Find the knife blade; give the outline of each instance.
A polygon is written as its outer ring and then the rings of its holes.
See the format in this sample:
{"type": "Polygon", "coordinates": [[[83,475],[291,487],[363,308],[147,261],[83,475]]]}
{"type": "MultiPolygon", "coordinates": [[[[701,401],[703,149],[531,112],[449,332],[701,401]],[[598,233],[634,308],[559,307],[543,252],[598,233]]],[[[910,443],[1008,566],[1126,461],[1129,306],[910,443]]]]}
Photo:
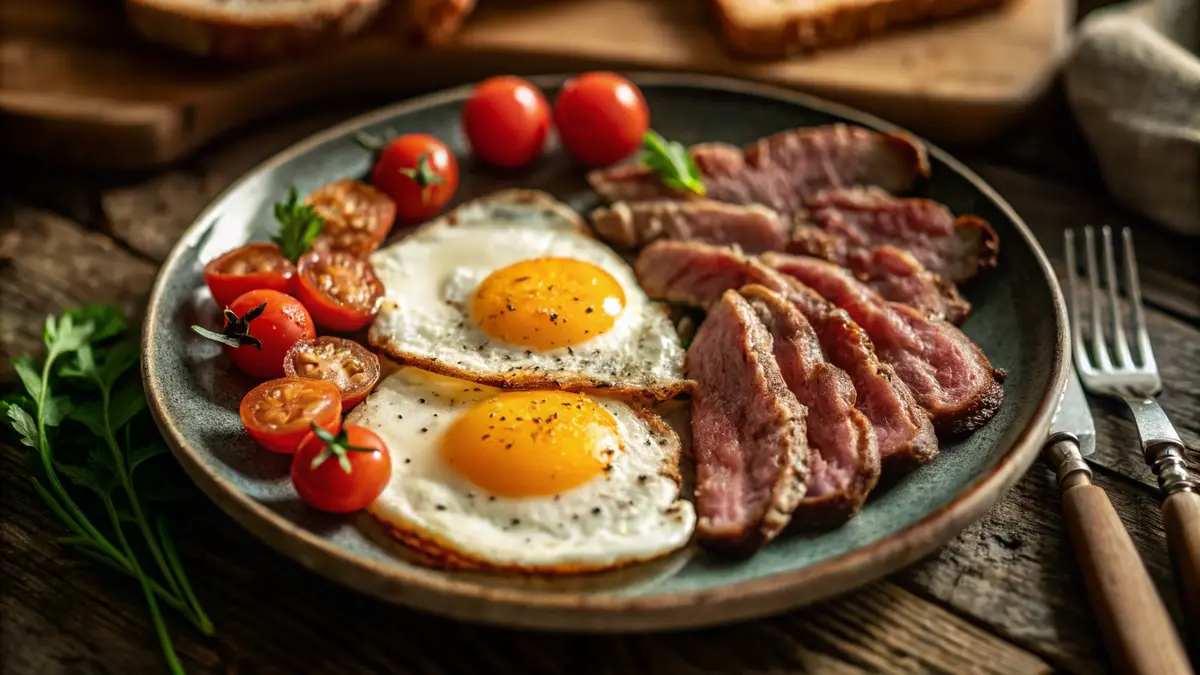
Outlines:
{"type": "Polygon", "coordinates": [[[1051,426],[1050,435],[1062,432],[1073,434],[1078,442],[1081,455],[1090,457],[1095,451],[1096,434],[1094,420],[1075,368],[1071,367],[1057,414],[1051,426]]]}

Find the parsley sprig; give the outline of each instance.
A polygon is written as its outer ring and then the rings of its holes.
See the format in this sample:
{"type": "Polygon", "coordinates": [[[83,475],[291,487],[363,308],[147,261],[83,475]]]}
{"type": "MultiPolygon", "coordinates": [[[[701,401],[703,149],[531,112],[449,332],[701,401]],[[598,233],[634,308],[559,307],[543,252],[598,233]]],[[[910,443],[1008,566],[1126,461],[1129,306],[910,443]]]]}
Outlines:
{"type": "Polygon", "coordinates": [[[284,257],[294,263],[311,248],[312,244],[321,233],[324,225],[324,220],[315,211],[311,205],[299,203],[296,188],[293,186],[286,201],[277,202],[274,206],[274,216],[279,224],[279,230],[271,237],[271,241],[278,245],[284,257]]]}
{"type": "Polygon", "coordinates": [[[689,191],[699,195],[706,195],[706,189],[694,160],[685,147],[679,142],[669,141],[653,130],[647,130],[643,143],[644,150],[640,159],[642,164],[658,174],[663,184],[670,188],[689,191]]]}
{"type": "Polygon", "coordinates": [[[146,400],[136,371],[138,344],[126,334],[126,324],[120,313],[107,306],[91,305],[47,318],[44,329],[45,357],[26,355],[11,360],[27,395],[6,397],[0,404],[0,416],[16,433],[22,445],[27,446],[32,487],[70,533],[57,540],[86,557],[137,580],[145,598],[170,672],[183,673],[160,609],[160,603],[175,609],[206,635],[213,635],[213,627],[190,586],[164,519],[147,508],[149,502],[178,498],[187,488],[175,489],[168,477],[152,471],[157,468],[179,469],[173,465],[147,462],[168,452],[146,411],[146,400]],[[63,479],[95,496],[108,522],[92,519],[76,497],[87,494],[66,489],[63,479]],[[139,535],[144,545],[136,551],[130,535],[139,535]],[[149,565],[144,568],[141,556],[149,552],[149,565]]]}

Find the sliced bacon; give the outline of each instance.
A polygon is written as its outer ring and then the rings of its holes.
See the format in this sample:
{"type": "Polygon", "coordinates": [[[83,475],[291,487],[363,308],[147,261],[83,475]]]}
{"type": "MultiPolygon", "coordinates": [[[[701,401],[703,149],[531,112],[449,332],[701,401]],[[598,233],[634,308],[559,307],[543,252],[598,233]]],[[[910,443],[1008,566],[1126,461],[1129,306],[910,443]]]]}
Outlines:
{"type": "MultiPolygon", "coordinates": [[[[866,185],[873,185],[892,192],[908,190],[919,177],[928,176],[929,166],[924,147],[907,135],[881,133],[855,126],[835,124],[789,130],[760,139],[743,149],[725,143],[710,143],[693,146],[690,151],[704,180],[708,198],[738,204],[762,204],[788,216],[801,212],[807,199],[826,189],[866,185]]],[[[666,188],[655,173],[640,165],[626,165],[590,172],[588,179],[593,188],[611,201],[632,201],[668,198],[680,199],[691,198],[690,193],[666,188]]]]}
{"type": "Polygon", "coordinates": [[[809,478],[805,497],[793,513],[792,522],[808,529],[835,527],[857,513],[878,480],[881,468],[877,443],[870,423],[863,413],[855,408],[856,392],[847,373],[825,361],[813,328],[795,306],[781,295],[759,285],[748,285],[739,290],[772,335],[774,357],[786,383],[799,402],[808,409],[807,428],[809,478]]]}
{"type": "Polygon", "coordinates": [[[986,221],[971,215],[955,217],[945,205],[926,199],[894,197],[879,188],[856,188],[824,190],[806,200],[805,209],[796,213],[800,227],[791,251],[823,258],[847,267],[856,251],[882,246],[892,246],[909,252],[930,271],[954,282],[962,282],[976,275],[978,271],[996,266],[999,244],[997,234],[986,221]]]}
{"type": "Polygon", "coordinates": [[[641,286],[653,297],[707,308],[719,300],[727,290],[758,284],[783,295],[799,309],[815,330],[827,360],[850,375],[857,394],[855,405],[871,422],[886,475],[898,475],[930,460],[937,455],[938,445],[927,413],[917,405],[908,389],[888,365],[879,361],[865,333],[844,311],[837,309],[810,289],[750,258],[731,249],[692,242],[659,241],[645,248],[635,262],[635,270],[641,286]]]}
{"type": "Polygon", "coordinates": [[[718,301],[700,327],[686,357],[685,372],[698,383],[692,402],[692,442],[696,465],[697,536],[706,547],[743,555],[754,551],[784,529],[805,492],[809,451],[806,438],[806,409],[789,390],[772,355],[772,338],[744,298],[731,290],[718,301]]]}
{"type": "Polygon", "coordinates": [[[718,245],[736,245],[748,253],[758,253],[770,250],[784,250],[791,239],[792,226],[771,209],[758,205],[735,205],[709,200],[680,201],[666,200],[619,202],[594,210],[591,215],[593,227],[600,236],[611,244],[625,248],[636,248],[660,239],[707,242],[718,245]]]}
{"type": "Polygon", "coordinates": [[[994,368],[979,347],[957,328],[948,322],[930,319],[911,307],[885,300],[842,268],[817,258],[770,253],[763,256],[764,263],[800,281],[846,312],[869,336],[879,357],[892,366],[920,404],[930,414],[938,433],[957,434],[977,429],[994,415],[1003,398],[1003,373],[994,368]]]}

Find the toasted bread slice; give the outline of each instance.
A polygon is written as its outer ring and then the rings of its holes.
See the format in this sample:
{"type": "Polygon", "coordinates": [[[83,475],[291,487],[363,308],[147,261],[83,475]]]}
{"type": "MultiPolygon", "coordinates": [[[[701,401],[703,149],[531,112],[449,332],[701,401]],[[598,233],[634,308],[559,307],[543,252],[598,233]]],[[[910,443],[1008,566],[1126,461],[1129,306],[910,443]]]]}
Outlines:
{"type": "Polygon", "coordinates": [[[275,58],[315,51],[331,42],[357,33],[374,18],[386,0],[125,0],[126,13],[135,30],[148,40],[193,54],[239,60],[253,60],[275,58]]]}
{"type": "Polygon", "coordinates": [[[1001,5],[1008,0],[713,0],[725,38],[731,50],[739,55],[754,58],[776,58],[852,42],[898,27],[967,13],[1001,5]]]}

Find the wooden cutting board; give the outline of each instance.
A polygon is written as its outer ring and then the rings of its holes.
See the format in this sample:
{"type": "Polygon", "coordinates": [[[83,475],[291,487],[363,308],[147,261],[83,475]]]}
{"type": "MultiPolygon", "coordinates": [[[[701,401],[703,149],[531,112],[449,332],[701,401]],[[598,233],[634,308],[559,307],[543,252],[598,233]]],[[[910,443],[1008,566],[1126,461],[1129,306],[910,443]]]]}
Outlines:
{"type": "Polygon", "coordinates": [[[484,0],[454,43],[438,49],[418,49],[406,43],[394,17],[384,16],[368,34],[314,56],[251,68],[188,58],[139,42],[125,24],[119,3],[112,0],[0,0],[0,147],[57,160],[111,168],[144,168],[176,160],[238,125],[313,101],[362,92],[403,94],[417,90],[471,81],[491,74],[565,72],[589,68],[689,71],[728,75],[793,87],[832,98],[886,117],[938,142],[971,142],[991,137],[1035,102],[1048,87],[1064,50],[1073,0],[1014,0],[997,11],[905,31],[814,56],[769,62],[735,60],[724,51],[705,0],[484,0]]]}

